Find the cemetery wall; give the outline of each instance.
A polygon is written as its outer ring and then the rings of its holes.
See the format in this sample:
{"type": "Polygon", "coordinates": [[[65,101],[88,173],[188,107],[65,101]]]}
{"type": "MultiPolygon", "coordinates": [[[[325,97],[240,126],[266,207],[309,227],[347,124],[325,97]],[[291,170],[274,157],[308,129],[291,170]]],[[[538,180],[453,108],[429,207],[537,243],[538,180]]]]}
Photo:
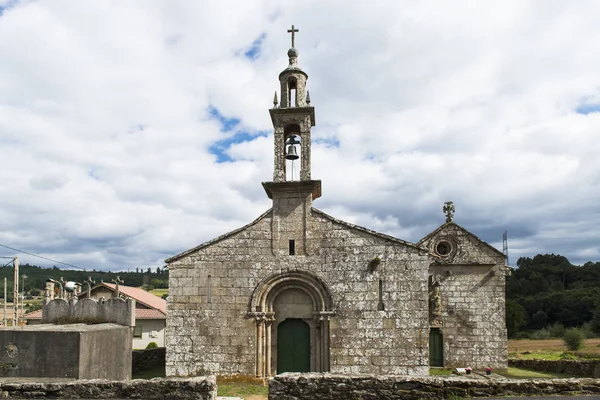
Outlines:
{"type": "Polygon", "coordinates": [[[361,399],[396,400],[403,399],[439,399],[477,397],[530,396],[554,395],[561,396],[567,395],[600,394],[600,379],[511,380],[503,378],[497,379],[489,379],[483,376],[465,377],[424,377],[357,375],[302,374],[281,374],[269,380],[269,400],[297,400],[344,399],[348,400],[361,399]]]}

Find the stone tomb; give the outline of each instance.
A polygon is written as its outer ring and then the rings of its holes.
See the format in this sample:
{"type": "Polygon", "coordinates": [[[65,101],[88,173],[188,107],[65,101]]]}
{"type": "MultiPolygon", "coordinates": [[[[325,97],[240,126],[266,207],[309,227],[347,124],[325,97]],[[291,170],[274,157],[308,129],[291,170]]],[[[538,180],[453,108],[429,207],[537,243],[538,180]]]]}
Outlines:
{"type": "Polygon", "coordinates": [[[130,327],[107,323],[92,325],[80,324],[58,325],[49,324],[4,328],[0,330],[0,377],[48,377],[82,379],[126,380],[131,378],[132,336],[130,327]]]}

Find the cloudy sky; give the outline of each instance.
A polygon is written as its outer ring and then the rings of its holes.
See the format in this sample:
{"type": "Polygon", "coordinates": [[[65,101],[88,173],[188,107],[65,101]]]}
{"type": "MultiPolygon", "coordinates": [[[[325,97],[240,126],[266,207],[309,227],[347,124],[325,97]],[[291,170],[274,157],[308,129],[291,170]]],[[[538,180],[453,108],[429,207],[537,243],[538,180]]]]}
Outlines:
{"type": "MultiPolygon", "coordinates": [[[[301,31],[296,36],[300,65],[306,72],[317,124],[313,131],[313,178],[323,180],[323,195],[314,206],[336,217],[414,242],[444,222],[443,203],[452,199],[456,208],[455,221],[501,250],[503,231],[508,230],[511,265],[519,257],[552,252],[567,256],[574,264],[600,260],[600,26],[598,1],[338,1],[53,1],[0,1],[0,183],[0,244],[87,268],[118,270],[162,266],[165,258],[248,223],[271,206],[259,182],[273,179],[272,130],[268,110],[278,83],[278,73],[286,67],[292,23],[301,31]]],[[[2,247],[0,254],[40,265],[54,264],[2,247]]]]}

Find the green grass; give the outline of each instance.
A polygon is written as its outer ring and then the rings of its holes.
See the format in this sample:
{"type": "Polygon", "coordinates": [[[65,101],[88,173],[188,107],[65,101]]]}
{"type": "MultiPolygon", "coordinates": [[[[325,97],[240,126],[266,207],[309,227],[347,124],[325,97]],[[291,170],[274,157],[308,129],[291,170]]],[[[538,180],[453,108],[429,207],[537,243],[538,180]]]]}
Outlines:
{"type": "Polygon", "coordinates": [[[245,397],[243,396],[257,395],[268,396],[268,387],[262,384],[256,383],[232,382],[226,383],[218,383],[218,396],[245,397]]]}
{"type": "Polygon", "coordinates": [[[159,297],[161,297],[165,294],[168,294],[168,289],[154,289],[150,291],[150,293],[155,295],[159,297]]]}
{"type": "Polygon", "coordinates": [[[448,369],[440,368],[430,368],[430,375],[433,376],[445,376],[450,375],[452,374],[452,370],[448,369]]]}
{"type": "Polygon", "coordinates": [[[520,379],[524,379],[543,378],[547,379],[556,378],[573,378],[573,376],[565,374],[545,372],[534,371],[530,370],[511,367],[509,367],[507,372],[505,376],[509,378],[520,379]]]}

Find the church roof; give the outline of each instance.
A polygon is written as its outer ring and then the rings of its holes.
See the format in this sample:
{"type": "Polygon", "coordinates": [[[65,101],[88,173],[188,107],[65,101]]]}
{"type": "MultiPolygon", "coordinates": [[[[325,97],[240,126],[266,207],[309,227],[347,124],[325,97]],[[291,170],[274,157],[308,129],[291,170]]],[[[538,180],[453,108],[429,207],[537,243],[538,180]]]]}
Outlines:
{"type": "Polygon", "coordinates": [[[454,222],[447,222],[442,225],[427,235],[418,242],[418,245],[421,245],[428,240],[436,235],[445,228],[449,226],[454,226],[465,232],[478,242],[499,255],[505,258],[505,254],[481,239],[463,227],[459,225],[454,222]]]}
{"type": "Polygon", "coordinates": [[[256,219],[250,223],[239,228],[224,234],[213,239],[203,243],[193,248],[173,256],[165,260],[166,263],[170,263],[196,251],[225,239],[250,227],[254,225],[260,221],[272,212],[272,208],[261,215],[256,219]]]}
{"type": "Polygon", "coordinates": [[[420,250],[427,251],[429,254],[429,250],[423,247],[419,244],[415,244],[401,239],[396,238],[392,236],[375,231],[361,226],[352,224],[335,218],[329,215],[324,212],[313,207],[312,211],[334,222],[345,226],[349,228],[364,232],[381,238],[387,240],[420,250]]]}

